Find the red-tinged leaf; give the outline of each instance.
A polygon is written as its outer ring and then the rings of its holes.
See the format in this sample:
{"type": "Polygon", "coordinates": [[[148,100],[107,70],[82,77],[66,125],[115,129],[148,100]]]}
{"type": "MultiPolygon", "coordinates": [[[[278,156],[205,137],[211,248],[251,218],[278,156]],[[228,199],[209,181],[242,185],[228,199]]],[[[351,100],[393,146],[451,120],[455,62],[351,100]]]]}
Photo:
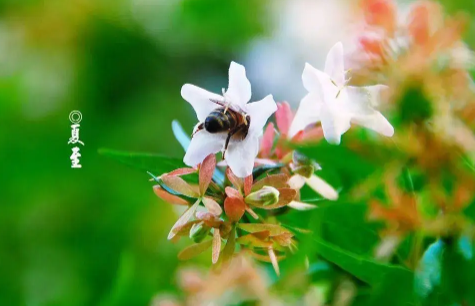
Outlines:
{"type": "Polygon", "coordinates": [[[244,193],[246,197],[251,191],[253,183],[253,177],[251,174],[244,179],[244,193]]]}
{"type": "Polygon", "coordinates": [[[173,195],[169,193],[163,189],[158,185],[154,185],[153,188],[154,193],[160,198],[166,202],[171,203],[169,204],[185,205],[189,205],[189,203],[185,200],[175,195],[173,195]]]}
{"type": "Polygon", "coordinates": [[[238,199],[243,200],[243,197],[241,193],[237,190],[229,186],[225,188],[226,195],[229,197],[238,199]]]}
{"type": "Polygon", "coordinates": [[[279,275],[280,277],[280,271],[277,258],[273,249],[271,248],[269,248],[268,251],[269,257],[275,271],[278,277],[279,275]]]}
{"type": "Polygon", "coordinates": [[[297,191],[291,188],[280,188],[279,190],[278,188],[279,194],[279,201],[277,204],[273,205],[270,206],[273,208],[269,208],[269,209],[281,207],[285,206],[292,202],[295,198],[297,194],[297,191]]]}
{"type": "Polygon", "coordinates": [[[316,142],[322,139],[324,135],[323,134],[323,130],[321,126],[317,126],[304,130],[306,131],[301,131],[294,136],[291,141],[294,143],[316,142]]]}
{"type": "Polygon", "coordinates": [[[221,249],[221,239],[220,232],[218,228],[215,228],[214,231],[213,235],[212,252],[212,263],[215,264],[218,262],[219,257],[221,249]]]}
{"type": "Polygon", "coordinates": [[[227,262],[231,259],[234,254],[236,241],[235,236],[236,235],[235,226],[233,226],[228,236],[226,244],[221,254],[221,261],[223,262],[227,262]]]}
{"type": "Polygon", "coordinates": [[[199,174],[199,186],[200,194],[203,196],[208,188],[209,185],[212,179],[213,174],[216,166],[216,158],[214,154],[209,154],[203,161],[200,167],[199,174]]]}
{"type": "Polygon", "coordinates": [[[207,240],[205,241],[191,245],[182,250],[178,255],[178,259],[183,260],[188,260],[193,258],[197,256],[205,251],[211,247],[213,243],[213,240],[207,240]]]}
{"type": "Polygon", "coordinates": [[[176,222],[170,231],[168,238],[169,240],[173,238],[176,234],[178,229],[179,229],[189,221],[193,216],[201,200],[197,200],[190,208],[188,208],[176,222]]]}
{"type": "Polygon", "coordinates": [[[192,168],[181,168],[174,170],[164,175],[167,176],[180,176],[189,174],[194,173],[197,171],[196,169],[192,168]]]}
{"type": "Polygon", "coordinates": [[[266,158],[270,156],[273,146],[275,134],[274,128],[274,124],[272,122],[267,125],[267,126],[261,140],[260,155],[261,157],[266,158]]]}
{"type": "Polygon", "coordinates": [[[166,175],[161,177],[163,183],[173,190],[177,192],[186,196],[195,198],[199,197],[199,194],[185,181],[180,177],[178,176],[170,176],[166,175]]]}
{"type": "Polygon", "coordinates": [[[212,227],[220,227],[220,225],[224,222],[217,217],[213,214],[211,213],[201,212],[197,212],[196,215],[196,217],[200,220],[204,221],[207,226],[212,227]]]}
{"type": "Polygon", "coordinates": [[[222,209],[220,205],[214,200],[212,198],[204,197],[202,199],[204,205],[210,213],[215,214],[213,215],[220,216],[222,213],[222,209]]]}
{"type": "Polygon", "coordinates": [[[188,236],[189,232],[193,225],[200,222],[200,220],[195,220],[186,223],[183,225],[179,227],[176,227],[174,231],[176,236],[188,236]]]}
{"type": "Polygon", "coordinates": [[[284,228],[279,225],[273,224],[249,223],[239,223],[238,227],[247,232],[254,233],[256,232],[269,231],[271,237],[279,235],[290,232],[290,231],[284,228]]]}
{"type": "Polygon", "coordinates": [[[259,239],[264,240],[268,238],[269,238],[270,235],[270,231],[266,230],[259,232],[255,232],[251,234],[253,235],[259,239]]]}
{"type": "Polygon", "coordinates": [[[226,175],[235,188],[240,191],[243,189],[243,180],[234,175],[234,174],[229,167],[226,170],[226,175]]]}
{"type": "Polygon", "coordinates": [[[253,247],[264,248],[268,248],[272,246],[273,242],[269,241],[265,241],[259,238],[252,234],[248,234],[240,237],[236,240],[237,243],[248,246],[253,247]]]}
{"type": "Polygon", "coordinates": [[[178,235],[174,236],[172,239],[168,239],[173,243],[178,243],[179,239],[180,240],[182,236],[179,236],[178,235]]]}
{"type": "Polygon", "coordinates": [[[270,175],[258,181],[252,186],[252,190],[253,192],[261,189],[262,187],[267,186],[271,186],[278,189],[279,188],[289,188],[288,183],[289,177],[287,174],[281,173],[282,174],[278,174],[270,175]]]}
{"type": "Polygon", "coordinates": [[[293,189],[289,188],[280,188],[279,190],[278,188],[279,194],[279,200],[276,204],[270,205],[258,205],[254,204],[253,206],[259,208],[267,210],[271,210],[283,207],[287,205],[292,202],[295,198],[297,194],[297,191],[293,189]]]}
{"type": "MultiPolygon", "coordinates": [[[[253,252],[249,252],[250,255],[256,259],[263,262],[267,262],[271,263],[271,260],[268,255],[264,255],[253,252]]],[[[276,255],[277,262],[278,261],[285,259],[287,257],[284,255],[276,255]]]]}
{"type": "Polygon", "coordinates": [[[296,143],[297,143],[301,142],[304,135],[304,131],[298,131],[300,132],[296,132],[298,133],[296,134],[291,138],[291,142],[296,143]]]}
{"type": "Polygon", "coordinates": [[[294,115],[289,104],[287,102],[277,103],[277,110],[275,114],[277,126],[282,136],[286,136],[289,130],[291,124],[294,117],[294,115]]]}
{"type": "Polygon", "coordinates": [[[289,232],[287,232],[279,235],[273,236],[272,239],[281,246],[285,247],[289,247],[291,245],[293,234],[289,232]]]}
{"type": "Polygon", "coordinates": [[[236,222],[240,220],[244,213],[246,205],[245,204],[243,200],[237,198],[227,197],[224,202],[224,209],[226,214],[231,222],[236,222]]]}

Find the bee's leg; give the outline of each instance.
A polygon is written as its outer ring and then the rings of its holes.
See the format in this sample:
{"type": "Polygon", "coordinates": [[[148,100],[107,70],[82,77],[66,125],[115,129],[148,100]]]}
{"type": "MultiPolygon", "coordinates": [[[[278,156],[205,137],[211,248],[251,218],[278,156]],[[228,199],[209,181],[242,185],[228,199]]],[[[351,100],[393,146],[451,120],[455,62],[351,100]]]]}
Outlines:
{"type": "Polygon", "coordinates": [[[223,161],[225,158],[225,154],[227,150],[231,137],[242,129],[241,127],[237,127],[229,132],[226,140],[224,149],[223,154],[223,161]]]}
{"type": "Polygon", "coordinates": [[[204,123],[199,123],[201,124],[197,125],[191,136],[192,137],[198,132],[204,129],[204,123]]]}
{"type": "Polygon", "coordinates": [[[229,101],[228,104],[227,102],[223,113],[223,114],[227,114],[226,113],[229,108],[231,104],[229,101]]]}

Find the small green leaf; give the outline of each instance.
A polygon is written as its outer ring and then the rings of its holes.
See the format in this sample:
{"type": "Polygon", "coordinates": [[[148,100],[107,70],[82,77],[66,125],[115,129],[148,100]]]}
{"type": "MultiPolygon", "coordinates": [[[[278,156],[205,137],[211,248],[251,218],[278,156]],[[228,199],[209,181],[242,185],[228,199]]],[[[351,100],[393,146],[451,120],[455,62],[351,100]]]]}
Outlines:
{"type": "Polygon", "coordinates": [[[287,181],[288,183],[289,178],[287,174],[282,173],[280,174],[270,175],[263,178],[254,183],[252,187],[251,191],[257,191],[264,187],[265,186],[271,186],[278,189],[279,188],[283,188],[288,187],[287,181]]]}
{"type": "Polygon", "coordinates": [[[213,243],[213,240],[207,240],[205,241],[191,245],[182,250],[178,255],[178,259],[183,260],[188,260],[193,258],[197,256],[205,251],[211,247],[213,243]]]}
{"type": "Polygon", "coordinates": [[[230,260],[234,254],[236,242],[235,236],[236,234],[236,228],[233,224],[231,231],[228,236],[226,244],[222,252],[221,261],[226,262],[230,260]]]}

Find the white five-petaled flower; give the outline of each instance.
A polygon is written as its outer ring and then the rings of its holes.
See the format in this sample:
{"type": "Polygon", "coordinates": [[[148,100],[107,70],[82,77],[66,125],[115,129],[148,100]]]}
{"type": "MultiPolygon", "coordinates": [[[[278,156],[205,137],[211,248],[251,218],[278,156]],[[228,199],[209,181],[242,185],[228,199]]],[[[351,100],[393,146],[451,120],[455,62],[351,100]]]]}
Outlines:
{"type": "MultiPolygon", "coordinates": [[[[251,86],[249,80],[246,78],[245,67],[232,61],[229,70],[229,82],[227,91],[223,92],[223,96],[215,94],[193,85],[189,84],[182,85],[181,93],[182,97],[191,104],[195,111],[199,122],[203,123],[208,115],[214,110],[221,107],[212,101],[219,101],[227,105],[231,108],[239,110],[250,117],[250,124],[247,136],[243,140],[239,139],[231,138],[225,155],[226,162],[236,176],[241,177],[245,177],[251,174],[254,166],[254,162],[259,150],[259,139],[268,118],[278,109],[272,95],[268,95],[263,99],[257,102],[249,103],[251,96],[251,86]]],[[[195,166],[203,161],[206,156],[219,152],[224,150],[225,142],[228,135],[228,132],[214,133],[210,133],[203,128],[195,133],[188,148],[184,158],[184,163],[190,166],[195,166]]]]}
{"type": "Polygon", "coordinates": [[[343,50],[342,42],[337,42],[327,55],[324,73],[307,63],[302,74],[303,85],[309,92],[302,100],[289,131],[289,137],[293,136],[311,124],[321,122],[324,136],[329,143],[340,144],[341,137],[350,127],[350,122],[363,126],[389,137],[394,134],[394,129],[382,114],[372,107],[378,103],[380,91],[387,87],[383,85],[378,85],[362,87],[347,86],[348,81],[345,77],[343,50]]]}

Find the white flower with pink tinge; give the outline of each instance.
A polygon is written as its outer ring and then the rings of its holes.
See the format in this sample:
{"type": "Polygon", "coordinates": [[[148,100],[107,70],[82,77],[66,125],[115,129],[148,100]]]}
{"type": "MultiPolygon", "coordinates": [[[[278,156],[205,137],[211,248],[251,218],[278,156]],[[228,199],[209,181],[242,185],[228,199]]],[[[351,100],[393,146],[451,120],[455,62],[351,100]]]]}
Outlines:
{"type": "Polygon", "coordinates": [[[192,105],[200,122],[197,127],[214,111],[219,108],[227,108],[250,119],[249,128],[244,138],[238,137],[230,137],[228,147],[224,148],[230,131],[211,133],[204,128],[196,128],[184,158],[185,165],[195,166],[202,162],[206,156],[222,151],[225,155],[225,159],[234,174],[239,177],[245,177],[252,174],[255,159],[259,150],[259,138],[269,117],[276,111],[277,107],[271,94],[260,101],[249,103],[251,96],[251,86],[243,66],[232,61],[229,70],[229,82],[227,91],[223,91],[223,95],[219,95],[190,84],[185,84],[181,90],[182,97],[192,105]]]}
{"type": "Polygon", "coordinates": [[[371,129],[381,134],[389,137],[394,134],[394,129],[382,114],[373,108],[378,103],[380,91],[387,87],[383,85],[359,87],[348,86],[348,81],[345,77],[343,45],[339,42],[333,46],[327,55],[324,72],[313,67],[307,63],[302,74],[303,85],[309,92],[302,100],[298,110],[290,128],[289,134],[290,138],[311,124],[321,123],[325,139],[330,143],[339,144],[341,140],[341,135],[347,131],[352,123],[371,129]]]}

